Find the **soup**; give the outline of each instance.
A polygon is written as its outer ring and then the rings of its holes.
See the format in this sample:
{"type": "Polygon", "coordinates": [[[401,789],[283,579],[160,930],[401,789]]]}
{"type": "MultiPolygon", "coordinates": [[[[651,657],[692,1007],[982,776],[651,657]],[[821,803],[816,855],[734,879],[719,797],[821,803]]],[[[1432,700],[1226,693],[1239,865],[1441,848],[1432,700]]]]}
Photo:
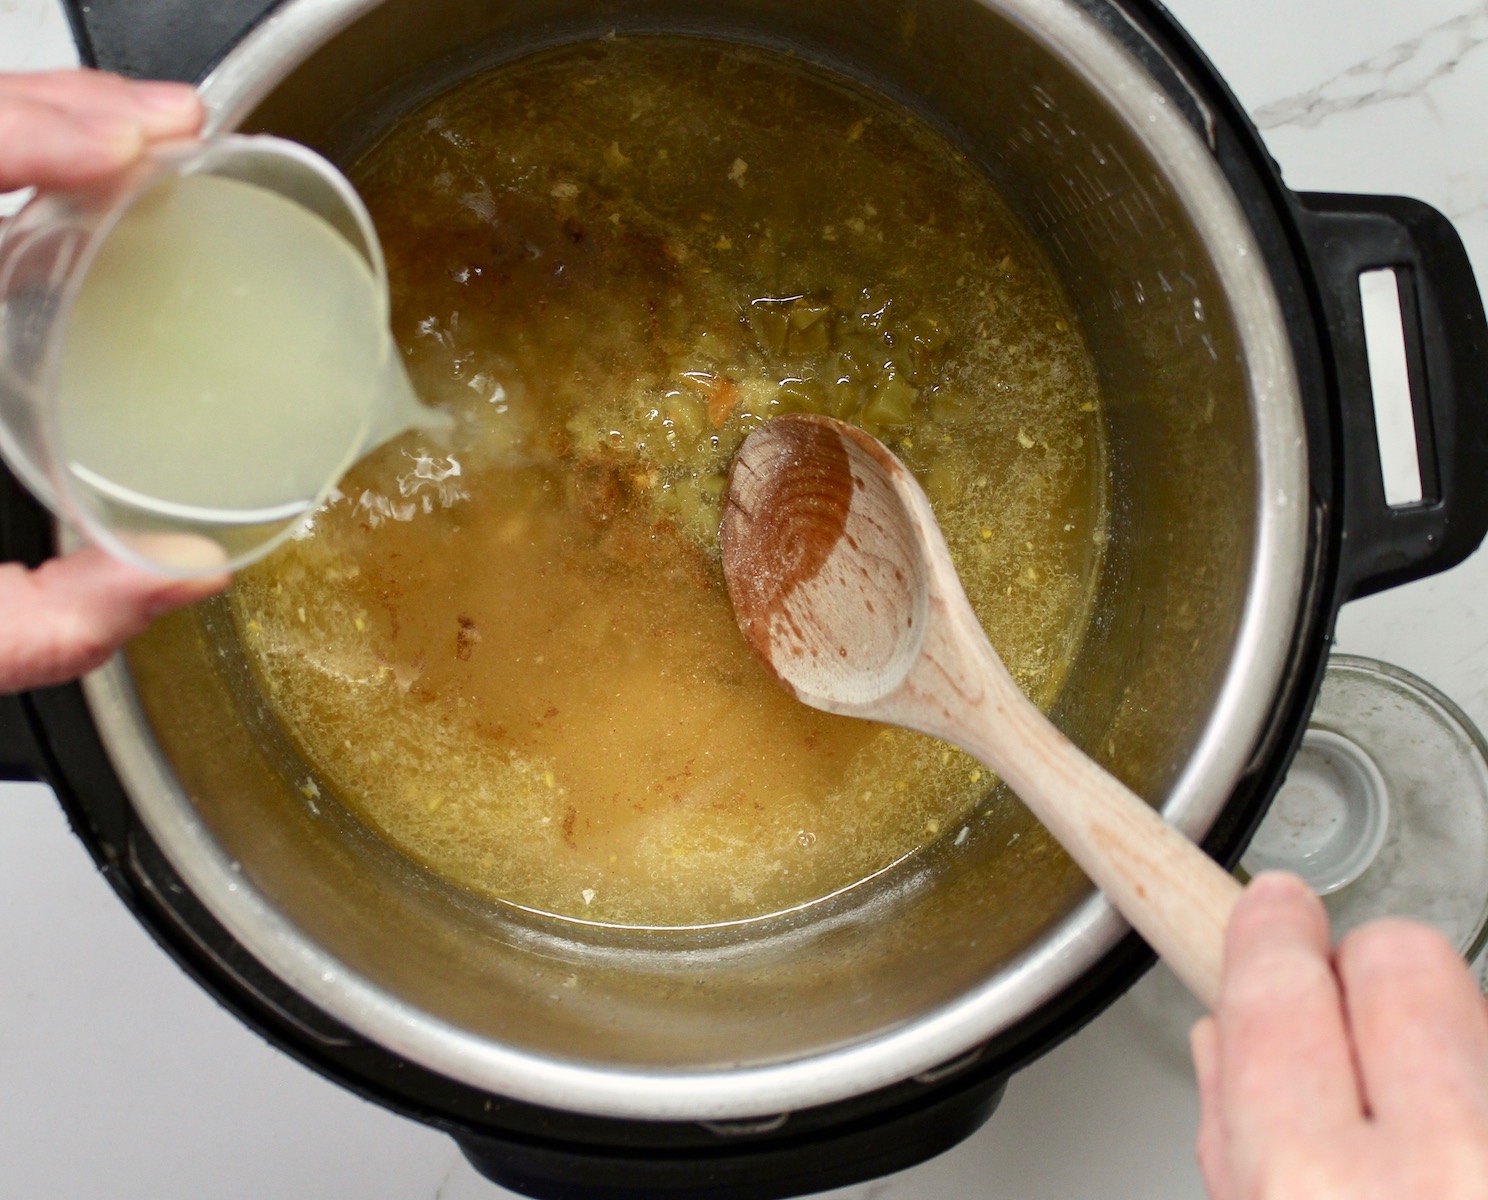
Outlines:
{"type": "Polygon", "coordinates": [[[939,133],[860,86],[784,55],[682,38],[615,39],[554,49],[472,78],[401,119],[353,169],[389,257],[395,331],[420,394],[457,414],[460,429],[446,445],[409,435],[362,462],[301,536],[236,581],[233,614],[265,695],[315,771],[302,785],[309,804],[341,801],[396,848],[450,882],[486,899],[582,922],[685,928],[790,911],[864,882],[941,838],[958,844],[995,803],[992,778],[969,757],[923,735],[817,713],[789,698],[746,650],[723,588],[716,538],[726,469],[743,436],[778,412],[828,411],[881,436],[925,485],[979,618],[1022,687],[1044,705],[1055,697],[1088,621],[1106,533],[1103,425],[1092,365],[1050,271],[989,180],[939,133]]]}

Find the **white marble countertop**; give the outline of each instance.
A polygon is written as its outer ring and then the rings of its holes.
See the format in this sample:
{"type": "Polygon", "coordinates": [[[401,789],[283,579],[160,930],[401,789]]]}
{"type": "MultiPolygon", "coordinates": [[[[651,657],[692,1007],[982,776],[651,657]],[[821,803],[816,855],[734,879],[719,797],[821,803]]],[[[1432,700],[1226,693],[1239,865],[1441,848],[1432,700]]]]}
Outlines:
{"type": "MultiPolygon", "coordinates": [[[[511,1195],[479,1178],[447,1138],[366,1104],[290,1061],[223,1012],[152,944],[96,874],[44,787],[0,785],[0,1194],[11,1200],[342,1200],[494,1200],[511,1195]]],[[[1488,4],[1481,0],[1247,0],[1172,0],[1171,6],[1255,116],[1292,188],[1410,194],[1435,204],[1457,223],[1481,280],[1488,284],[1488,4]]],[[[1203,1194],[1191,1152],[1197,1105],[1179,1045],[1153,1016],[1167,991],[1156,972],[1092,1026],[1014,1080],[999,1115],[964,1145],[910,1172],[829,1194],[839,1200],[1195,1200],[1203,1194]]],[[[1438,686],[1488,729],[1488,550],[1452,572],[1348,607],[1339,632],[1339,648],[1403,665],[1438,686]]],[[[62,65],[75,59],[55,0],[0,0],[0,71],[62,65]]]]}

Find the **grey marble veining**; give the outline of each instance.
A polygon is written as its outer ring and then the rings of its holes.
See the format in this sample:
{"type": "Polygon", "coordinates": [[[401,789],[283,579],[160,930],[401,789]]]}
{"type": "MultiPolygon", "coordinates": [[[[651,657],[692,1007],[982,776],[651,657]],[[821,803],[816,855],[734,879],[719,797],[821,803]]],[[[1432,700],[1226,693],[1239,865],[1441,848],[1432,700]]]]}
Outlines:
{"type": "Polygon", "coordinates": [[[1431,86],[1456,72],[1468,58],[1482,51],[1488,39],[1488,2],[1473,11],[1449,19],[1424,30],[1420,35],[1398,43],[1307,90],[1264,105],[1255,110],[1252,117],[1263,131],[1289,125],[1313,127],[1336,114],[1414,98],[1431,104],[1431,86]]]}

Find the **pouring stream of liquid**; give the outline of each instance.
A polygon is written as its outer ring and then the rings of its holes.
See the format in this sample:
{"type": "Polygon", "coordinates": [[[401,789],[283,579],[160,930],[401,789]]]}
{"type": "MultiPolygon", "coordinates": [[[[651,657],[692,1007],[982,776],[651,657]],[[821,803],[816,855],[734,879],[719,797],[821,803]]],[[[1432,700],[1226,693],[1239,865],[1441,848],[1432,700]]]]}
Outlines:
{"type": "Polygon", "coordinates": [[[913,728],[960,746],[998,773],[1197,997],[1212,1009],[1218,996],[1224,934],[1240,885],[1148,805],[1071,743],[1020,690],[989,643],[968,602],[926,497],[908,470],[877,439],[831,418],[793,414],[770,421],[746,439],[732,467],[720,534],[725,578],[741,630],[763,663],[803,702],[817,709],[913,728]]]}

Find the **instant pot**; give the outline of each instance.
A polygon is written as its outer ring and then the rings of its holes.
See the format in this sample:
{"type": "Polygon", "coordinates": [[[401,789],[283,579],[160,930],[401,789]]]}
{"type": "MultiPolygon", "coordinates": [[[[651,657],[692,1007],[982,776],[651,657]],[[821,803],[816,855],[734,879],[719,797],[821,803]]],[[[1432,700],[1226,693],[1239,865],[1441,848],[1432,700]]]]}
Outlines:
{"type": "MultiPolygon", "coordinates": [[[[1460,240],[1441,214],[1412,199],[1290,193],[1243,112],[1199,51],[1156,3],[1079,0],[314,0],[202,4],[186,0],[94,0],[71,11],[84,59],[134,74],[202,80],[213,127],[279,132],[348,162],[397,116],[461,77],[532,51],[583,38],[681,33],[787,49],[861,80],[933,122],[989,172],[1042,247],[1086,335],[1105,397],[1110,447],[1112,530],[1093,622],[1053,716],[1075,739],[1228,865],[1236,859],[1282,778],[1307,721],[1341,603],[1455,566],[1488,531],[1488,348],[1481,300],[1460,240]],[[1398,287],[1424,499],[1393,508],[1384,497],[1358,277],[1393,270],[1398,287]]],[[[84,683],[0,699],[0,756],[10,776],[48,781],[102,872],[159,943],[216,998],[287,1053],[362,1096],[450,1133],[489,1178],[537,1198],[782,1197],[824,1190],[913,1165],[964,1138],[993,1112],[1010,1075],[1095,1017],[1149,965],[1151,955],[1036,828],[979,830],[960,847],[933,847],[875,883],[796,915],[717,932],[589,933],[481,904],[404,861],[326,795],[258,695],[221,602],[169,617],[84,683]]],[[[0,553],[37,563],[57,544],[46,515],[6,476],[0,496],[0,553]]]]}

